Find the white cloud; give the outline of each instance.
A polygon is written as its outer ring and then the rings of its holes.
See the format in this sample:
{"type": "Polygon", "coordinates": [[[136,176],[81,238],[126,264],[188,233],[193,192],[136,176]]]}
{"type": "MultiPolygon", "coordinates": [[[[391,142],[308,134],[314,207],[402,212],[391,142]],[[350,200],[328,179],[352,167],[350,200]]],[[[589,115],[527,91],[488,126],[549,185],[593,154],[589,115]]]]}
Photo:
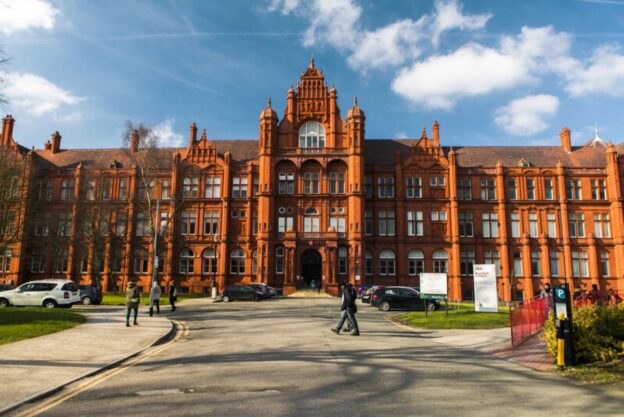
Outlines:
{"type": "Polygon", "coordinates": [[[492,16],[491,14],[473,15],[463,15],[462,6],[457,0],[443,1],[439,0],[435,2],[435,11],[431,30],[432,36],[432,42],[437,46],[440,36],[446,31],[456,29],[472,31],[484,28],[488,21],[492,16]]]}
{"type": "Polygon", "coordinates": [[[53,28],[56,15],[60,12],[47,1],[43,0],[0,0],[0,32],[9,35],[19,31],[26,30],[33,28],[41,28],[49,30],[53,28]]]}
{"type": "Polygon", "coordinates": [[[476,43],[469,43],[448,54],[432,56],[400,71],[392,82],[392,90],[415,104],[428,108],[449,110],[462,98],[479,96],[510,89],[535,80],[544,73],[557,73],[564,72],[575,65],[575,61],[569,56],[570,46],[570,36],[565,33],[558,33],[552,27],[534,28],[523,27],[518,37],[507,36],[503,38],[497,47],[486,47],[476,43]]]}
{"type": "Polygon", "coordinates": [[[460,5],[456,0],[436,0],[434,13],[422,15],[418,20],[406,19],[398,20],[373,30],[368,30],[361,27],[362,7],[354,0],[312,0],[308,1],[294,0],[272,0],[267,9],[270,13],[278,11],[284,15],[293,14],[308,20],[309,25],[304,34],[303,45],[308,46],[327,44],[346,54],[350,66],[363,72],[370,69],[401,65],[407,60],[415,59],[422,53],[423,43],[428,41],[437,46],[439,38],[444,32],[455,29],[466,30],[476,30],[483,27],[492,15],[464,15],[460,5]]]}
{"type": "Polygon", "coordinates": [[[502,53],[496,50],[476,44],[468,44],[448,55],[434,56],[400,71],[392,83],[392,90],[412,102],[428,108],[450,110],[460,98],[486,94],[499,90],[507,89],[526,81],[530,76],[520,58],[502,53]]]}
{"type": "Polygon", "coordinates": [[[566,79],[565,89],[573,96],[582,96],[590,94],[604,94],[614,96],[624,96],[624,56],[618,53],[620,48],[611,45],[597,48],[585,66],[577,65],[569,71],[562,74],[566,79]]]}
{"type": "Polygon", "coordinates": [[[47,115],[51,115],[57,117],[61,117],[60,112],[65,106],[72,106],[78,104],[82,99],[63,89],[46,79],[40,76],[28,73],[9,72],[0,74],[5,82],[4,91],[8,100],[8,105],[22,111],[27,114],[37,117],[47,115]]]}
{"type": "Polygon", "coordinates": [[[540,132],[544,130],[548,127],[547,118],[556,114],[559,108],[560,103],[558,98],[551,95],[542,94],[538,95],[531,95],[518,99],[512,101],[506,105],[495,110],[495,123],[502,129],[511,134],[519,136],[529,136],[540,132]]]}
{"type": "Polygon", "coordinates": [[[183,143],[183,135],[178,133],[173,130],[173,124],[176,120],[170,118],[154,126],[152,132],[158,139],[158,145],[164,147],[180,147],[183,143]]]}

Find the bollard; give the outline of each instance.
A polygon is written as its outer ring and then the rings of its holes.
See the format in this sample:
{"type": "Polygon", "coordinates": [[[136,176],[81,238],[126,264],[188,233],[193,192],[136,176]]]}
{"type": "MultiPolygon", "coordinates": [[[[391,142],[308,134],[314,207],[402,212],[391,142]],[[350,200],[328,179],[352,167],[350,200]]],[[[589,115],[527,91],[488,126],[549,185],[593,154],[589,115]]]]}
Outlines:
{"type": "Polygon", "coordinates": [[[558,320],[557,327],[557,365],[561,368],[565,366],[565,342],[564,329],[565,317],[563,313],[561,313],[558,320]]]}

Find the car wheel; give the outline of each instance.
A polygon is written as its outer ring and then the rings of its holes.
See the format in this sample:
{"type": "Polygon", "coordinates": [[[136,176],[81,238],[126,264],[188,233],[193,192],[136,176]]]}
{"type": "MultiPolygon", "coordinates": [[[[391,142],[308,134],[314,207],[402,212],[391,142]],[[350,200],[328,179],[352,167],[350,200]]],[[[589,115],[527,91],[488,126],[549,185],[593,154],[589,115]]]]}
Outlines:
{"type": "Polygon", "coordinates": [[[259,301],[259,297],[256,295],[255,295],[251,297],[251,301],[255,302],[259,301]]]}
{"type": "Polygon", "coordinates": [[[88,305],[92,304],[92,302],[90,298],[91,297],[84,297],[82,300],[82,304],[84,305],[88,305]]]}
{"type": "Polygon", "coordinates": [[[427,308],[428,311],[435,311],[436,309],[436,305],[433,303],[428,303],[426,308],[427,308]]]}
{"type": "Polygon", "coordinates": [[[380,303],[379,306],[379,310],[382,311],[386,312],[390,310],[390,305],[389,303],[384,301],[385,302],[380,303]]]}
{"type": "Polygon", "coordinates": [[[230,297],[227,295],[226,295],[222,297],[222,301],[226,303],[230,301],[230,297]]]}
{"type": "Polygon", "coordinates": [[[47,300],[43,302],[43,307],[46,308],[55,308],[57,305],[55,301],[53,300],[47,300]]]}
{"type": "Polygon", "coordinates": [[[0,308],[2,308],[9,307],[10,305],[9,301],[7,299],[1,298],[0,299],[0,308]]]}

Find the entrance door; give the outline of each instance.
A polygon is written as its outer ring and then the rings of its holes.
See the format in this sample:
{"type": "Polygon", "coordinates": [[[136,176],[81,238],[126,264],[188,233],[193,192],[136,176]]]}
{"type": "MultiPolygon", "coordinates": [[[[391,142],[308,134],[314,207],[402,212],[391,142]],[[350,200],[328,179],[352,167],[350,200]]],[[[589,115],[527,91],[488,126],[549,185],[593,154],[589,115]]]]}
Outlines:
{"type": "Polygon", "coordinates": [[[320,254],[317,250],[309,249],[303,252],[301,260],[302,264],[302,281],[304,288],[310,288],[313,286],[318,289],[321,285],[322,271],[322,259],[320,254]]]}

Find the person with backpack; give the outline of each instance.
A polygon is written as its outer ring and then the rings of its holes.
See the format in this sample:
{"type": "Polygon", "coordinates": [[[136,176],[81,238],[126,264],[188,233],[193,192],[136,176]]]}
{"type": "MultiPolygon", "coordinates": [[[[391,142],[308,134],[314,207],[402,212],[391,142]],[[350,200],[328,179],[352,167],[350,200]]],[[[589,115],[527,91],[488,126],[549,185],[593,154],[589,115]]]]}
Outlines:
{"type": "Polygon", "coordinates": [[[126,304],[126,327],[130,327],[130,323],[129,323],[131,312],[134,312],[134,325],[137,326],[138,324],[137,320],[139,304],[140,304],[140,297],[141,293],[139,288],[137,286],[135,281],[130,281],[127,288],[125,306],[126,304]]]}

